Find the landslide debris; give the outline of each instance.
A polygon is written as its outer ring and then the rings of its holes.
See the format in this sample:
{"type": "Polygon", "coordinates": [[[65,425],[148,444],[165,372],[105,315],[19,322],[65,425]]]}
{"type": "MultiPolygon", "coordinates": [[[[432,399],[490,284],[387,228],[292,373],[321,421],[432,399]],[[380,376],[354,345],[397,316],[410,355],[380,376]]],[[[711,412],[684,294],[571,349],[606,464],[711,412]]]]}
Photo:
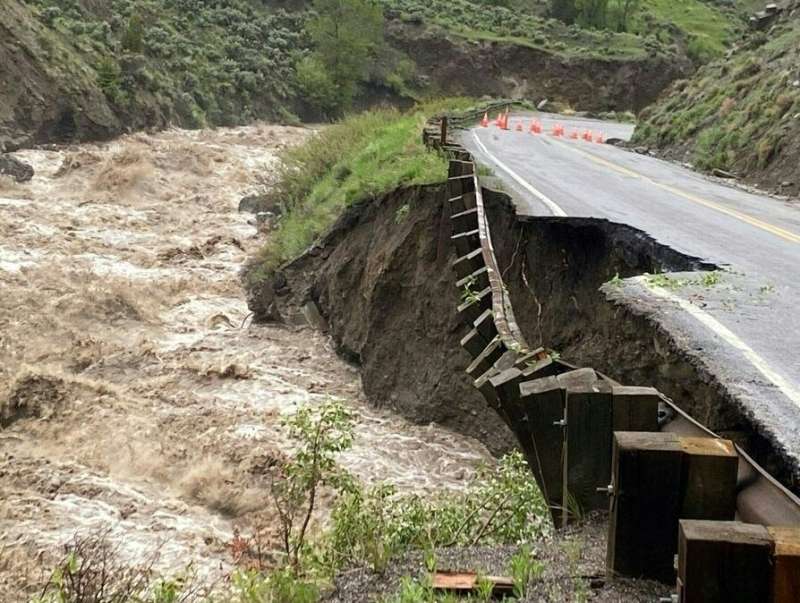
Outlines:
{"type": "Polygon", "coordinates": [[[690,79],[677,81],[656,104],[642,112],[632,143],[657,149],[668,157],[690,163],[701,169],[722,174],[730,172],[771,191],[791,195],[800,192],[800,65],[800,2],[787,3],[768,30],[755,30],[727,56],[702,68],[690,79]]]}

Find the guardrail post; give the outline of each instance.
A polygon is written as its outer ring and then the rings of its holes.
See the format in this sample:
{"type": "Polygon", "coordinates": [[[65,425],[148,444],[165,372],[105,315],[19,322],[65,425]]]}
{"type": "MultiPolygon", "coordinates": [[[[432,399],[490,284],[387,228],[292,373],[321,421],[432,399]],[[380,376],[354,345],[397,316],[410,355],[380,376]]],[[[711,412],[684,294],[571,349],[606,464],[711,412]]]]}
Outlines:
{"type": "Polygon", "coordinates": [[[678,595],[680,603],[750,603],[770,601],[771,556],[772,546],[770,535],[764,526],[734,522],[701,521],[681,520],[679,528],[678,559],[678,595]]]}
{"type": "Polygon", "coordinates": [[[772,599],[774,603],[787,603],[800,601],[800,527],[768,527],[767,529],[773,541],[773,558],[772,599]]]}
{"type": "Polygon", "coordinates": [[[735,512],[736,484],[738,457],[732,442],[723,439],[678,437],[675,433],[614,432],[612,485],[607,556],[608,573],[637,578],[649,578],[671,583],[675,579],[674,556],[677,551],[679,519],[733,520],[735,512]]]}
{"type": "Polygon", "coordinates": [[[441,120],[441,124],[440,139],[441,145],[447,145],[448,123],[448,119],[445,115],[441,120]]]}

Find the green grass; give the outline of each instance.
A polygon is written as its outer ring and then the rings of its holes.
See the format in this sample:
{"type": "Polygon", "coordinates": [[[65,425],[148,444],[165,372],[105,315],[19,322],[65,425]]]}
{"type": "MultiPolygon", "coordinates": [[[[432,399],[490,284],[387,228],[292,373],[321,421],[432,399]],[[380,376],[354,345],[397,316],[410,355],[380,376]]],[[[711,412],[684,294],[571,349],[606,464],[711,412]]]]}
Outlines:
{"type": "Polygon", "coordinates": [[[721,169],[760,178],[771,170],[786,172],[792,158],[781,151],[794,148],[794,142],[800,134],[797,116],[800,111],[800,87],[795,86],[800,27],[796,21],[786,21],[768,38],[762,34],[751,35],[746,50],[736,53],[730,60],[718,60],[700,69],[691,80],[676,83],[670,94],[643,112],[633,142],[663,148],[675,148],[689,151],[693,165],[704,170],[721,169]]]}
{"type": "Polygon", "coordinates": [[[253,274],[255,279],[301,253],[329,228],[347,206],[362,200],[375,197],[401,186],[439,182],[446,178],[447,163],[444,157],[426,149],[420,140],[425,118],[448,107],[464,109],[471,103],[463,98],[435,103],[430,103],[404,113],[394,109],[381,109],[352,116],[324,129],[302,146],[288,150],[282,155],[283,166],[278,181],[271,194],[282,202],[285,212],[277,230],[271,234],[258,259],[259,267],[253,274]]]}
{"type": "Polygon", "coordinates": [[[742,25],[742,19],[735,13],[722,10],[708,3],[695,0],[649,0],[642,3],[643,9],[633,29],[645,34],[651,26],[648,17],[661,24],[672,23],[688,35],[688,50],[691,58],[700,62],[705,62],[724,53],[737,31],[737,26],[742,25]]]}

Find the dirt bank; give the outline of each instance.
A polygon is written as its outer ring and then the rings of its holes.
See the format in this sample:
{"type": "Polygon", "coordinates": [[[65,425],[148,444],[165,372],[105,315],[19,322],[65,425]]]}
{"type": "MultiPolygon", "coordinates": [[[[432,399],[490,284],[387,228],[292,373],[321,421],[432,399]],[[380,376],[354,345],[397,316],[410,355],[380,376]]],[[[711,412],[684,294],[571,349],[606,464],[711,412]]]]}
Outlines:
{"type": "Polygon", "coordinates": [[[513,437],[493,410],[489,409],[464,372],[471,359],[458,343],[465,332],[456,312],[461,293],[454,287],[450,264],[455,258],[450,239],[449,216],[444,209],[444,185],[401,189],[383,197],[351,207],[330,232],[316,247],[287,266],[272,280],[251,289],[248,302],[258,318],[268,318],[273,302],[287,319],[297,315],[308,299],[316,302],[341,353],[360,365],[366,394],[373,403],[387,407],[418,423],[436,422],[478,438],[497,454],[514,446],[513,437]]]}
{"type": "Polygon", "coordinates": [[[132,564],[161,546],[160,570],[177,570],[191,563],[198,574],[211,577],[230,570],[229,544],[233,530],[271,524],[272,514],[265,502],[269,470],[288,449],[279,415],[332,396],[346,400],[357,412],[356,444],[340,462],[366,481],[387,480],[408,491],[459,487],[488,452],[477,442],[433,426],[417,426],[367,405],[357,371],[337,358],[328,338],[307,328],[251,325],[237,274],[243,262],[262,242],[252,216],[236,212],[239,199],[268,185],[278,150],[303,140],[309,131],[258,124],[247,128],[131,135],[106,144],[15,153],[36,170],[29,184],[0,177],[0,552],[0,601],[21,601],[73,533],[111,526],[111,541],[132,564]]]}
{"type": "Polygon", "coordinates": [[[765,468],[785,484],[794,484],[794,470],[780,452],[750,419],[731,391],[705,366],[700,355],[693,353],[653,318],[647,308],[622,295],[615,281],[639,275],[716,269],[716,267],[660,244],[643,232],[628,226],[597,219],[517,217],[506,194],[490,193],[485,194],[497,256],[519,325],[531,346],[545,345],[558,351],[564,359],[581,366],[591,366],[626,384],[654,386],[667,395],[692,416],[715,432],[738,443],[765,468]]]}
{"type": "Polygon", "coordinates": [[[571,58],[557,55],[523,44],[469,40],[450,35],[438,28],[395,21],[387,21],[387,37],[393,45],[407,53],[416,63],[419,74],[429,81],[433,92],[443,95],[460,95],[478,98],[487,96],[531,99],[536,102],[547,99],[589,111],[630,110],[637,111],[653,102],[670,83],[693,72],[690,59],[656,55],[633,59],[608,59],[576,56],[571,58]]]}

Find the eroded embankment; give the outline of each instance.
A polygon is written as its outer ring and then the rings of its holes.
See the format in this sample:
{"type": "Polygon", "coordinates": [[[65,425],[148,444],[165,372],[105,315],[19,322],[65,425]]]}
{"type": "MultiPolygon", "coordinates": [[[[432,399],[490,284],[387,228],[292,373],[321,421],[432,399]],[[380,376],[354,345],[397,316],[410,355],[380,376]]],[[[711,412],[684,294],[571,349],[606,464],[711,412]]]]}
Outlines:
{"type": "Polygon", "coordinates": [[[531,346],[545,346],[556,350],[567,360],[580,366],[592,366],[623,383],[652,386],[665,394],[690,415],[716,433],[739,444],[766,469],[786,484],[792,483],[792,467],[748,418],[737,399],[697,357],[690,355],[675,337],[634,301],[620,294],[614,284],[617,280],[645,274],[712,270],[717,267],[659,244],[645,233],[630,226],[592,218],[533,218],[516,216],[508,196],[486,191],[484,197],[494,237],[495,250],[519,325],[531,346]]]}
{"type": "Polygon", "coordinates": [[[280,271],[272,280],[251,289],[249,303],[258,318],[268,318],[277,306],[284,316],[297,312],[309,300],[313,300],[326,320],[342,355],[360,364],[365,392],[372,403],[388,406],[418,423],[436,422],[481,439],[495,454],[514,447],[512,435],[474,387],[464,372],[471,359],[458,343],[466,331],[455,311],[462,295],[453,285],[451,264],[455,257],[450,240],[449,214],[445,210],[444,185],[405,188],[350,208],[318,245],[280,271]]]}
{"type": "MultiPolygon", "coordinates": [[[[325,317],[342,354],[361,364],[365,389],[370,399],[384,401],[415,421],[436,421],[481,438],[494,452],[511,446],[512,438],[463,373],[470,359],[458,343],[464,332],[455,310],[462,296],[452,285],[450,227],[442,208],[443,189],[437,186],[399,190],[378,200],[353,206],[321,244],[288,266],[268,287],[279,290],[252,294],[250,305],[264,316],[268,300],[280,307],[298,309],[312,299],[325,317]]],[[[675,272],[715,269],[712,265],[674,251],[634,228],[597,219],[518,218],[507,195],[486,191],[484,196],[498,260],[519,324],[529,344],[556,349],[564,359],[581,366],[593,366],[623,383],[653,385],[710,429],[741,444],[762,465],[785,483],[790,483],[790,468],[747,418],[726,388],[665,329],[643,311],[613,293],[613,284],[600,291],[605,283],[646,273],[675,272]]]]}

